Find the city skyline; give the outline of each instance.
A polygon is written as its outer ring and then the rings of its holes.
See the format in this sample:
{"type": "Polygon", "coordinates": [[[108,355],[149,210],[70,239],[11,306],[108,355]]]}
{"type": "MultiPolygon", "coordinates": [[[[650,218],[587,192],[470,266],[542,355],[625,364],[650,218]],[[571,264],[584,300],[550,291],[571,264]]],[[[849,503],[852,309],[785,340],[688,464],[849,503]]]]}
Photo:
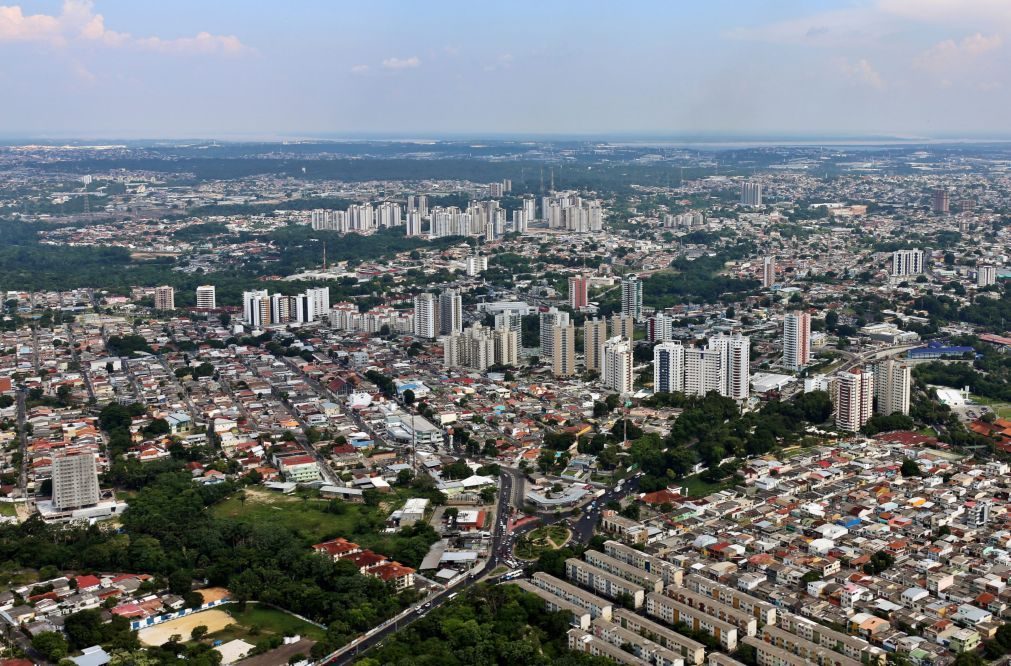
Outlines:
{"type": "Polygon", "coordinates": [[[0,50],[9,66],[0,70],[11,101],[0,113],[0,126],[8,137],[101,137],[132,138],[329,136],[560,135],[771,136],[1005,137],[1009,132],[1000,110],[1009,100],[1005,38],[1011,28],[1011,6],[989,0],[911,2],[904,0],[739,3],[726,1],[691,7],[648,2],[621,9],[599,2],[588,5],[519,3],[506,12],[449,2],[423,8],[396,2],[356,5],[307,2],[285,7],[281,18],[270,5],[184,2],[144,6],[115,1],[49,0],[0,5],[0,50]]]}

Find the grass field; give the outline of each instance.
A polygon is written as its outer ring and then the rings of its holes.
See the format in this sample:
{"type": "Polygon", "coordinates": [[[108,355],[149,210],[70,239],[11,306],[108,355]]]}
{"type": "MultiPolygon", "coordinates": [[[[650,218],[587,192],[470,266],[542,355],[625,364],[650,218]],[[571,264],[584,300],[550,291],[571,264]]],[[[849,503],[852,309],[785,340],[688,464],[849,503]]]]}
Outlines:
{"type": "Polygon", "coordinates": [[[15,516],[16,514],[15,507],[14,503],[8,502],[0,502],[0,516],[15,516]]]}
{"type": "Polygon", "coordinates": [[[522,559],[536,559],[541,553],[551,550],[556,550],[565,545],[571,537],[571,530],[559,525],[549,525],[534,530],[520,539],[515,548],[516,556],[522,559]]]}
{"type": "Polygon", "coordinates": [[[225,642],[238,638],[254,643],[272,635],[298,635],[318,641],[324,637],[325,631],[284,611],[260,604],[247,604],[243,610],[236,604],[229,604],[222,608],[235,622],[218,631],[208,635],[209,640],[221,640],[225,642]]]}
{"type": "Polygon", "coordinates": [[[1000,418],[1011,418],[1011,404],[1004,402],[1000,402],[993,399],[971,394],[971,400],[980,405],[984,405],[988,407],[1000,418]]]}
{"type": "Polygon", "coordinates": [[[379,513],[377,509],[358,504],[340,503],[341,513],[337,514],[326,511],[330,501],[315,498],[303,499],[295,495],[284,495],[256,489],[246,489],[244,502],[237,494],[212,507],[211,511],[217,516],[242,519],[257,523],[275,523],[293,530],[308,541],[317,542],[336,536],[348,537],[362,531],[363,523],[367,524],[378,518],[379,513]]]}
{"type": "Polygon", "coordinates": [[[719,483],[710,483],[701,479],[699,475],[693,475],[678,481],[676,485],[681,485],[686,486],[689,497],[701,497],[732,487],[736,482],[731,478],[719,483]]]}

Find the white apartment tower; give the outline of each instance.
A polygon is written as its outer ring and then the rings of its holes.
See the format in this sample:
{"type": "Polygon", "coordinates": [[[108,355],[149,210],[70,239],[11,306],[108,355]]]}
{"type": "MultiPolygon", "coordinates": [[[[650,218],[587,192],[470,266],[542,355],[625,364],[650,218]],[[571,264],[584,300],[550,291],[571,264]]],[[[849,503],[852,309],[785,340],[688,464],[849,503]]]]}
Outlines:
{"type": "Polygon", "coordinates": [[[631,342],[625,338],[616,335],[605,342],[603,350],[603,367],[601,375],[603,383],[606,387],[622,395],[630,394],[633,389],[633,358],[631,342]]]}
{"type": "Polygon", "coordinates": [[[743,182],[741,187],[740,204],[744,206],[754,207],[758,207],[762,206],[762,186],[761,182],[748,180],[743,182]]]}
{"type": "Polygon", "coordinates": [[[874,393],[874,375],[859,368],[854,369],[838,374],[834,393],[836,401],[836,426],[841,429],[852,432],[858,431],[871,418],[874,393]]]}
{"type": "Polygon", "coordinates": [[[719,350],[720,356],[720,371],[721,375],[719,391],[721,395],[737,400],[744,400],[748,398],[750,387],[750,338],[736,333],[732,335],[720,334],[712,338],[709,345],[711,349],[719,350]]]}
{"type": "Polygon", "coordinates": [[[803,312],[791,312],[786,315],[784,320],[783,365],[794,371],[798,371],[804,368],[810,361],[810,314],[803,312]]]}
{"type": "Polygon", "coordinates": [[[771,256],[768,256],[763,259],[762,284],[763,288],[770,288],[776,284],[776,264],[775,257],[771,256]]]}
{"type": "Polygon", "coordinates": [[[214,285],[204,285],[196,287],[196,307],[199,309],[216,309],[216,291],[214,285]]]}
{"type": "Polygon", "coordinates": [[[889,415],[896,413],[908,415],[910,405],[911,369],[909,365],[896,360],[891,359],[876,365],[874,371],[874,386],[876,401],[875,409],[878,414],[889,415]]]}
{"type": "Polygon", "coordinates": [[[438,336],[440,329],[438,311],[438,303],[433,295],[429,293],[423,293],[414,297],[414,334],[421,338],[433,339],[438,336]]]}
{"type": "Polygon", "coordinates": [[[654,356],[654,392],[684,392],[685,368],[685,349],[680,341],[669,341],[658,344],[653,348],[654,356]]]}
{"type": "Polygon", "coordinates": [[[423,232],[422,229],[422,217],[420,212],[416,210],[410,210],[406,216],[406,227],[405,232],[406,236],[421,236],[423,232]]]}
{"type": "Polygon", "coordinates": [[[570,321],[569,312],[561,311],[554,307],[548,309],[539,313],[540,347],[540,352],[542,360],[553,359],[554,339],[555,341],[554,329],[559,326],[565,327],[569,325],[570,321]]]}
{"type": "Polygon", "coordinates": [[[270,298],[267,290],[255,290],[243,292],[243,318],[246,323],[254,328],[258,328],[271,324],[270,310],[270,298]]]}
{"type": "Polygon", "coordinates": [[[621,282],[621,314],[625,316],[630,316],[636,321],[641,320],[642,310],[642,283],[636,274],[630,274],[622,277],[621,282]]]}
{"type": "Polygon", "coordinates": [[[99,486],[94,454],[88,451],[54,457],[51,466],[53,507],[60,512],[98,504],[99,498],[99,486]]]}
{"type": "Polygon", "coordinates": [[[893,252],[891,274],[893,276],[904,276],[921,274],[923,271],[923,250],[914,249],[912,250],[897,250],[893,252]]]}
{"type": "Polygon", "coordinates": [[[723,374],[721,370],[722,355],[720,350],[709,348],[700,348],[692,346],[684,348],[684,367],[683,390],[686,395],[704,396],[712,390],[722,394],[722,380],[723,374]]]}
{"type": "Polygon", "coordinates": [[[977,286],[984,287],[996,284],[997,276],[996,267],[992,265],[980,264],[977,267],[977,286]]]}
{"type": "Polygon", "coordinates": [[[157,287],[154,289],[154,306],[156,310],[175,310],[174,295],[174,288],[166,285],[157,287]]]}

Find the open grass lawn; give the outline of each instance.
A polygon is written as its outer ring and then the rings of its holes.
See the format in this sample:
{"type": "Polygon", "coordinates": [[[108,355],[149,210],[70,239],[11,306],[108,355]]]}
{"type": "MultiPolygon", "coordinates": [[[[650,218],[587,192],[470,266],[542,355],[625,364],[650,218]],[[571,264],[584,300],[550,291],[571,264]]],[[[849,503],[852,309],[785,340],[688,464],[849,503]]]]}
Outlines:
{"type": "Polygon", "coordinates": [[[690,497],[702,497],[734,486],[736,482],[732,477],[718,483],[710,483],[701,479],[699,475],[693,475],[678,481],[678,484],[685,486],[690,497]]]}
{"type": "Polygon", "coordinates": [[[285,635],[298,635],[319,641],[324,637],[325,631],[282,610],[260,604],[247,604],[243,611],[238,604],[229,604],[223,608],[236,620],[236,624],[222,631],[245,631],[248,637],[250,630],[259,631],[260,637],[272,634],[285,635]]]}
{"type": "Polygon", "coordinates": [[[14,503],[8,502],[0,502],[0,516],[14,516],[16,515],[14,503]]]}
{"type": "Polygon", "coordinates": [[[971,400],[980,405],[984,405],[988,407],[1000,418],[1011,418],[1011,403],[1004,402],[1000,402],[994,399],[976,395],[971,395],[971,400]]]}
{"type": "Polygon", "coordinates": [[[519,540],[515,548],[516,556],[522,559],[536,559],[541,553],[559,549],[567,543],[571,537],[571,530],[559,525],[548,525],[534,530],[519,540]]]}
{"type": "Polygon", "coordinates": [[[256,489],[245,489],[245,502],[237,494],[213,506],[211,510],[216,516],[234,518],[256,523],[275,523],[293,530],[309,542],[315,543],[339,536],[351,539],[357,534],[372,532],[377,520],[381,520],[378,509],[363,505],[339,502],[340,514],[327,511],[331,501],[313,498],[304,499],[295,495],[284,495],[256,489]]]}

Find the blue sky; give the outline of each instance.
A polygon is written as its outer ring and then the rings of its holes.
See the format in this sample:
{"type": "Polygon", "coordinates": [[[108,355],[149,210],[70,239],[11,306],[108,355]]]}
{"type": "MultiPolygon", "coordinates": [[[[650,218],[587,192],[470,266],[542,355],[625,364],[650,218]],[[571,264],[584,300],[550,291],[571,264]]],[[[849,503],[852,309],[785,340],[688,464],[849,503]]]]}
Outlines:
{"type": "Polygon", "coordinates": [[[250,137],[373,134],[418,135],[502,133],[803,134],[852,134],[1005,136],[1011,134],[1005,111],[1011,101],[1011,0],[871,0],[849,1],[743,0],[608,2],[550,0],[541,2],[299,1],[265,3],[254,0],[35,0],[0,0],[0,135],[136,137],[250,137]]]}

